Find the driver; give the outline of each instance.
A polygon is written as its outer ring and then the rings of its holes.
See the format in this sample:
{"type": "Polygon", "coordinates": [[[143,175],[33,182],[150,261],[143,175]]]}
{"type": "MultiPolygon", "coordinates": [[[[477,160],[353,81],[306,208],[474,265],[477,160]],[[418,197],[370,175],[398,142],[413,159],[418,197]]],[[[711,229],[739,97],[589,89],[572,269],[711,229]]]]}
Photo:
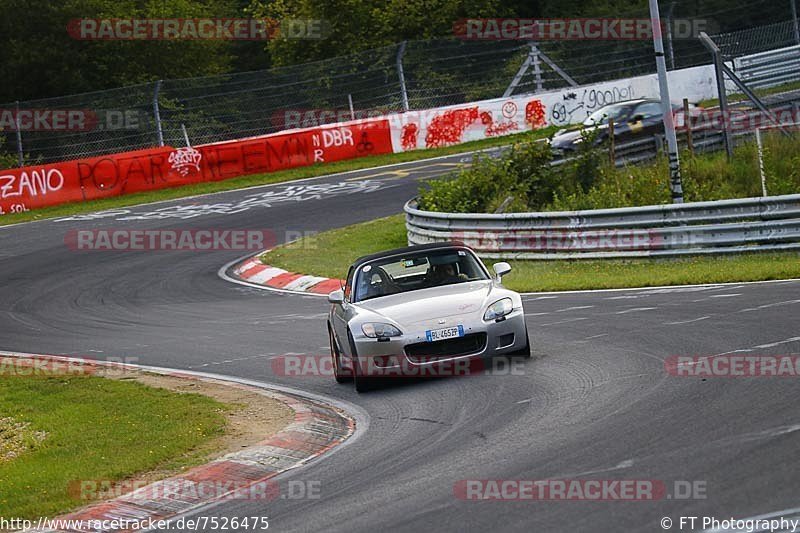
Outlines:
{"type": "Polygon", "coordinates": [[[466,279],[466,276],[457,274],[454,263],[445,263],[447,264],[433,265],[429,274],[429,284],[433,286],[458,282],[466,279]]]}

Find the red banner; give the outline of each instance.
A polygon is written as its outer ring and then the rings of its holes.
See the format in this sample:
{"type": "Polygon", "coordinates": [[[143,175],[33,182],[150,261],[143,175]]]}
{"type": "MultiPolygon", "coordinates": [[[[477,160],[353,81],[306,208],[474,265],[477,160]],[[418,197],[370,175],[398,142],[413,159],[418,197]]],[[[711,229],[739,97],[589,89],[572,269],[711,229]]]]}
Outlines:
{"type": "Polygon", "coordinates": [[[255,138],[217,143],[196,147],[202,154],[202,170],[206,180],[216,180],[254,173],[270,172],[314,164],[348,159],[372,155],[393,153],[388,119],[380,119],[344,124],[338,124],[309,129],[296,130],[255,138]]]}
{"type": "Polygon", "coordinates": [[[0,215],[70,202],[90,200],[209,181],[223,180],[249,174],[270,172],[314,164],[393,152],[388,120],[383,119],[331,125],[317,128],[291,131],[260,137],[182,148],[164,147],[16,169],[0,170],[0,215]]]}

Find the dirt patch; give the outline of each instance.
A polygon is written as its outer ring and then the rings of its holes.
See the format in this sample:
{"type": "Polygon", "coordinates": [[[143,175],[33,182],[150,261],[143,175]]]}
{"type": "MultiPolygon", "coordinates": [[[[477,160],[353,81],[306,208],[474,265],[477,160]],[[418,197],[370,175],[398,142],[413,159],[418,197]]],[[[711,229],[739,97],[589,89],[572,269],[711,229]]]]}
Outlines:
{"type": "Polygon", "coordinates": [[[16,458],[20,455],[35,448],[46,439],[48,433],[41,431],[35,431],[30,428],[30,424],[26,422],[21,422],[9,417],[0,418],[0,462],[9,461],[16,458]]]}

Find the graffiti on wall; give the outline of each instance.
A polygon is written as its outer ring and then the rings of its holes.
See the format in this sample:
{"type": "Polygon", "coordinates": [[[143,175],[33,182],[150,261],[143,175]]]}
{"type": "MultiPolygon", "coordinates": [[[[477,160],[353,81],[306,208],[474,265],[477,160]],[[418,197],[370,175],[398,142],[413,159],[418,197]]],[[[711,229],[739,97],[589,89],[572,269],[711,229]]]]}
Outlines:
{"type": "Polygon", "coordinates": [[[417,142],[419,131],[417,124],[412,122],[408,124],[403,125],[401,142],[403,151],[413,150],[417,148],[417,142]]]}
{"type": "Polygon", "coordinates": [[[525,115],[525,120],[531,129],[538,129],[544,127],[546,124],[546,110],[544,105],[538,98],[530,101],[526,104],[525,115]]]}
{"type": "Polygon", "coordinates": [[[5,201],[0,204],[0,214],[13,213],[28,211],[30,207],[24,199],[31,198],[37,198],[58,193],[64,185],[65,179],[60,169],[44,167],[40,169],[25,170],[15,174],[8,174],[0,176],[0,200],[5,201]]]}
{"type": "Polygon", "coordinates": [[[454,109],[446,111],[442,114],[433,118],[427,128],[426,143],[426,148],[432,148],[445,146],[461,142],[463,132],[478,119],[479,115],[478,106],[462,109],[454,109]]]}
{"type": "Polygon", "coordinates": [[[559,100],[551,106],[549,120],[550,124],[557,125],[565,125],[583,121],[587,117],[596,110],[610,104],[635,98],[633,85],[623,85],[604,88],[586,88],[579,90],[562,92],[559,100]]]}
{"type": "Polygon", "coordinates": [[[518,106],[512,99],[502,104],[500,108],[500,117],[495,122],[492,112],[488,110],[481,112],[481,122],[485,127],[485,136],[489,137],[505,135],[519,130],[519,125],[516,120],[518,106]]]}
{"type": "Polygon", "coordinates": [[[73,162],[67,170],[69,193],[77,188],[80,192],[82,201],[150,190],[167,186],[171,183],[177,185],[190,182],[179,174],[171,172],[168,160],[171,149],[157,149],[108,156],[73,162]]]}
{"type": "Polygon", "coordinates": [[[482,105],[441,110],[428,110],[417,112],[410,112],[390,120],[395,152],[407,151],[422,148],[437,148],[482,139],[512,134],[541,128],[547,126],[547,105],[539,98],[522,97],[503,100],[486,101],[482,105]]]}
{"type": "Polygon", "coordinates": [[[169,155],[168,161],[171,165],[172,170],[176,171],[181,175],[185,177],[191,172],[200,172],[200,162],[202,159],[202,153],[191,147],[177,149],[169,155]]]}
{"type": "Polygon", "coordinates": [[[59,163],[47,166],[7,170],[0,178],[0,215],[70,202],[91,200],[202,182],[223,180],[249,174],[281,170],[318,163],[393,152],[388,121],[376,120],[348,125],[340,125],[199,146],[178,148],[163,147],[59,163]]]}

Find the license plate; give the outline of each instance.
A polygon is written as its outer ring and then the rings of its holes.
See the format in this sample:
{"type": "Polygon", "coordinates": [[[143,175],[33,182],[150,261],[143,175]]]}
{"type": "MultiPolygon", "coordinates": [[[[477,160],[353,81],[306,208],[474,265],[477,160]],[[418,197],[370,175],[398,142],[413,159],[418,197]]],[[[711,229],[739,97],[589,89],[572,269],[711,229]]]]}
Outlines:
{"type": "Polygon", "coordinates": [[[428,342],[432,342],[442,340],[464,336],[464,330],[462,325],[457,325],[459,326],[426,331],[426,337],[428,342]]]}

